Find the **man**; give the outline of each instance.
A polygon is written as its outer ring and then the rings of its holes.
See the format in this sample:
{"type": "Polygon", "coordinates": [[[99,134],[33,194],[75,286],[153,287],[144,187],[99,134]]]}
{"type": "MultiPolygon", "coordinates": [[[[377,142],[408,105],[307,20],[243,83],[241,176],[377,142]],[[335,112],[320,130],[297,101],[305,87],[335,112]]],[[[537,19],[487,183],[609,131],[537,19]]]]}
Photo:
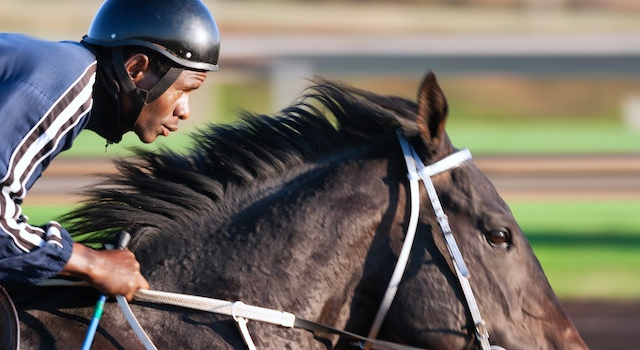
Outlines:
{"type": "Polygon", "coordinates": [[[58,275],[74,276],[86,280],[95,288],[110,295],[123,295],[130,301],[137,289],[150,287],[140,273],[140,266],[130,251],[98,251],[73,242],[68,232],[56,222],[50,222],[43,228],[31,226],[22,214],[20,206],[29,189],[56,155],[70,147],[75,137],[85,128],[95,131],[110,143],[119,142],[125,132],[134,131],[144,143],[152,142],[160,135],[167,135],[178,128],[178,121],[190,117],[189,95],[203,84],[208,72],[217,70],[220,40],[216,23],[205,5],[199,0],[107,0],[100,8],[82,42],[48,42],[17,34],[0,34],[0,176],[0,284],[32,283],[58,275]]]}

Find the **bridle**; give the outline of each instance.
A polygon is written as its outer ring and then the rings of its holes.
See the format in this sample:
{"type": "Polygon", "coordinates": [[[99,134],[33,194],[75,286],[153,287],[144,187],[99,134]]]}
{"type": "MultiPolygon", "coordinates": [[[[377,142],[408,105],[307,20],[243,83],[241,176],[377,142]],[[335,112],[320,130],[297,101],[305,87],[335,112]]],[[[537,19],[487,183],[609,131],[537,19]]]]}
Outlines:
{"type": "MultiPolygon", "coordinates": [[[[376,338],[397,291],[408,262],[409,257],[416,233],[420,208],[419,183],[421,179],[425,187],[453,264],[453,268],[464,294],[466,305],[472,317],[475,329],[475,335],[480,345],[480,350],[506,350],[498,345],[490,345],[488,332],[469,282],[469,271],[460,252],[432,181],[430,177],[458,167],[472,158],[468,148],[457,151],[432,164],[425,166],[419,156],[400,130],[395,131],[402,150],[407,168],[410,188],[411,213],[403,246],[400,253],[389,284],[385,293],[369,334],[365,337],[297,317],[291,313],[248,305],[241,302],[232,302],[210,298],[182,294],[148,290],[139,290],[135,296],[135,300],[139,301],[172,305],[232,316],[236,322],[245,343],[250,350],[256,349],[246,325],[249,319],[285,327],[305,329],[314,333],[319,332],[339,335],[358,341],[360,348],[382,350],[427,350],[414,347],[378,340],[376,338]]],[[[157,350],[137,321],[124,297],[118,295],[116,298],[127,320],[147,350],[157,350]]],[[[51,283],[44,282],[40,285],[60,285],[58,281],[51,283]]],[[[63,285],[69,285],[67,280],[63,285]]]]}
{"type": "Polygon", "coordinates": [[[390,281],[369,334],[368,338],[375,339],[394,298],[407,265],[416,232],[420,208],[419,191],[419,181],[422,180],[429,198],[448,251],[453,263],[453,268],[464,294],[466,305],[472,317],[475,329],[475,334],[482,350],[498,350],[504,348],[497,346],[490,346],[489,337],[486,325],[480,314],[479,308],[469,282],[469,271],[461,254],[449,224],[448,218],[443,209],[431,177],[440,173],[456,168],[472,158],[470,151],[466,148],[451,154],[444,158],[430,165],[425,166],[415,150],[400,130],[396,130],[396,135],[401,146],[408,173],[407,174],[410,186],[411,214],[403,245],[390,281]]]}

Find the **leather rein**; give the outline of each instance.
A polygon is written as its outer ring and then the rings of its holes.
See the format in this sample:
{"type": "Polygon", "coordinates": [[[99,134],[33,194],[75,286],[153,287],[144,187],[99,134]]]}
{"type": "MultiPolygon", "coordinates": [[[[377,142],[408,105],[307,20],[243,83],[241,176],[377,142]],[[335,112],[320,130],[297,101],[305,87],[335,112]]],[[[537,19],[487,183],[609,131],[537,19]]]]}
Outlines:
{"type": "MultiPolygon", "coordinates": [[[[432,181],[431,177],[459,166],[472,158],[468,149],[460,150],[426,167],[400,130],[395,131],[402,149],[408,172],[408,178],[410,186],[411,214],[404,242],[390,281],[370,331],[367,337],[300,318],[287,312],[248,305],[243,303],[175,293],[149,290],[138,290],[133,299],[137,301],[171,305],[232,316],[236,323],[246,345],[249,350],[257,350],[246,326],[249,320],[269,323],[285,327],[309,330],[315,335],[319,333],[332,334],[352,339],[361,349],[388,350],[428,350],[420,348],[375,339],[394,298],[407,265],[417,228],[419,212],[419,180],[423,182],[451,257],[456,275],[464,293],[466,305],[470,312],[475,326],[475,334],[480,346],[480,350],[505,350],[501,346],[490,345],[488,333],[469,282],[469,273],[454,237],[432,181]]],[[[117,301],[130,325],[141,341],[146,350],[157,350],[134,316],[124,296],[116,296],[117,301]]],[[[40,285],[69,285],[69,281],[49,280],[40,285]]]]}

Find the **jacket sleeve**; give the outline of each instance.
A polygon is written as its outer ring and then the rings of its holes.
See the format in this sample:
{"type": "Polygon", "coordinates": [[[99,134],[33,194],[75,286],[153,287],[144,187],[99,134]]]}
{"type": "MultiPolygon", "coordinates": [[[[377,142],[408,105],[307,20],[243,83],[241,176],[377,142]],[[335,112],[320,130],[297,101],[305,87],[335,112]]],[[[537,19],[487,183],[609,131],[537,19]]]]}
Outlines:
{"type": "Polygon", "coordinates": [[[24,217],[20,215],[20,207],[11,200],[5,197],[4,191],[1,204],[4,208],[3,215],[0,219],[0,226],[2,230],[0,234],[0,280],[7,283],[18,282],[24,282],[33,283],[43,279],[49,278],[59,273],[64,267],[71,256],[73,243],[69,234],[57,223],[52,221],[42,228],[29,225],[24,217]]]}
{"type": "Polygon", "coordinates": [[[4,124],[0,129],[0,201],[0,283],[25,282],[31,283],[54,276],[64,268],[72,253],[73,242],[68,232],[57,223],[52,221],[43,227],[32,226],[27,221],[20,206],[28,190],[39,177],[50,161],[60,152],[70,146],[73,140],[86,124],[92,104],[92,87],[95,80],[95,66],[90,66],[60,95],[48,94],[30,84],[17,83],[12,86],[9,93],[5,92],[0,101],[0,120],[4,124]],[[59,96],[52,99],[48,96],[59,96]]]}

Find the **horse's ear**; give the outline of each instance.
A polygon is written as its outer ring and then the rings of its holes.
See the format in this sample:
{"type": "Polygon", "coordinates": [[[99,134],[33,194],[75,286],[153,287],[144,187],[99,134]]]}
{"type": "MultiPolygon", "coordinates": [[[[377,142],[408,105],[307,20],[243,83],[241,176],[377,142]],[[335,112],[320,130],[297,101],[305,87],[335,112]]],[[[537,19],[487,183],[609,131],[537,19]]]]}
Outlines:
{"type": "Polygon", "coordinates": [[[423,79],[418,94],[418,108],[417,123],[423,140],[429,149],[436,151],[440,147],[445,136],[445,125],[448,112],[448,105],[444,94],[437,82],[435,74],[430,70],[423,79]]]}

